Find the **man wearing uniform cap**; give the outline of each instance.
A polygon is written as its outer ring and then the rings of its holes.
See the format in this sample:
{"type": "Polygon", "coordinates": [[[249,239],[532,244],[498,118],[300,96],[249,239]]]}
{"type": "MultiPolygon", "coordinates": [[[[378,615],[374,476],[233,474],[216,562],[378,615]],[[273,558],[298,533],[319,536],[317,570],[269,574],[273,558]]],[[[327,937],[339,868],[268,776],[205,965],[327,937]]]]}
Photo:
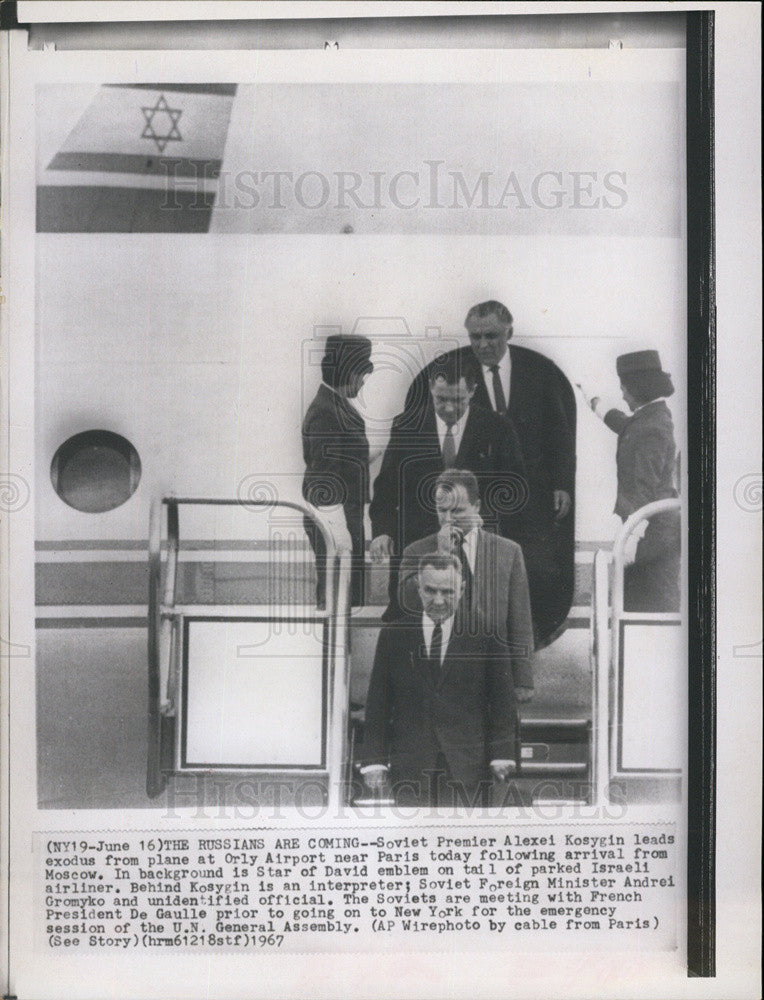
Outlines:
{"type": "MultiPolygon", "coordinates": [[[[658,350],[644,350],[618,356],[616,366],[624,399],[632,412],[630,416],[618,409],[607,409],[597,396],[591,398],[581,389],[591,408],[618,437],[617,454],[617,492],[615,512],[624,522],[636,511],[650,502],[678,497],[675,481],[676,450],[672,417],[665,400],[675,392],[670,375],[663,371],[658,350]]],[[[642,526],[643,534],[637,546],[633,563],[626,568],[624,580],[624,605],[626,611],[678,611],[680,603],[679,577],[680,563],[680,523],[678,513],[671,511],[652,518],[642,526]]]]}
{"type": "MultiPolygon", "coordinates": [[[[364,507],[369,498],[369,445],[362,417],[349,401],[356,398],[373,366],[371,359],[371,341],[361,336],[334,334],[327,338],[321,368],[323,381],[307,411],[302,426],[303,453],[306,466],[302,489],[303,497],[318,509],[339,543],[346,542],[348,533],[352,550],[351,604],[356,606],[364,604],[364,558],[365,554],[364,507]]],[[[326,559],[323,538],[313,522],[306,518],[305,528],[316,556],[318,607],[325,605],[325,579],[326,559]]]]}

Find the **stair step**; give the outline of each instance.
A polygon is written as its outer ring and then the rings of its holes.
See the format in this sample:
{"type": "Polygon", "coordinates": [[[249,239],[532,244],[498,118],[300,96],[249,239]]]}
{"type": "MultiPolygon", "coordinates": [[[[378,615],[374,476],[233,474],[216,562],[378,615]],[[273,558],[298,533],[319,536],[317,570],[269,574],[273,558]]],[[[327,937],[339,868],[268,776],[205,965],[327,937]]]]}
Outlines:
{"type": "Polygon", "coordinates": [[[523,764],[532,762],[537,763],[579,763],[588,761],[588,745],[581,742],[570,742],[560,743],[541,741],[543,742],[534,742],[523,740],[521,746],[521,760],[523,764]]]}
{"type": "Polygon", "coordinates": [[[591,725],[589,719],[532,719],[521,722],[521,737],[523,743],[589,743],[591,725]]]}
{"type": "Polygon", "coordinates": [[[588,763],[585,761],[573,762],[550,762],[546,761],[536,762],[523,760],[520,773],[523,775],[540,775],[553,774],[558,777],[561,774],[578,775],[585,774],[588,769],[588,763]]]}

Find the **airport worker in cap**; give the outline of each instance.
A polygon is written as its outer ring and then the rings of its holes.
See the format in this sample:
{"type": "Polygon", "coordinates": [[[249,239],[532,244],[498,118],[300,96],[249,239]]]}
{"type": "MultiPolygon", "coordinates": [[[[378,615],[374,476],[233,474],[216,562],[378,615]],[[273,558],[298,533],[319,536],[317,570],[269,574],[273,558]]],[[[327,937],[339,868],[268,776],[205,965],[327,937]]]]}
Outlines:
{"type": "MultiPolygon", "coordinates": [[[[658,350],[643,350],[618,356],[616,363],[622,394],[631,414],[605,406],[599,396],[592,397],[581,389],[592,410],[619,436],[616,456],[617,474],[617,490],[615,512],[624,523],[636,510],[654,501],[677,497],[676,474],[676,448],[672,417],[665,400],[675,392],[670,375],[663,370],[658,350]]],[[[633,562],[626,568],[624,580],[624,606],[627,611],[679,611],[680,523],[678,512],[671,511],[655,516],[636,529],[638,543],[633,551],[633,562]]]]}
{"type": "MultiPolygon", "coordinates": [[[[319,510],[339,546],[349,546],[352,552],[351,589],[350,601],[354,607],[365,603],[365,569],[364,508],[369,499],[369,444],[363,418],[350,401],[357,397],[367,377],[373,370],[371,341],[362,336],[334,334],[327,338],[321,366],[322,382],[305,415],[302,426],[303,454],[306,466],[302,489],[303,497],[319,510]]],[[[306,518],[305,528],[316,557],[317,581],[317,606],[325,605],[325,579],[326,557],[323,538],[314,523],[306,518]]]]}

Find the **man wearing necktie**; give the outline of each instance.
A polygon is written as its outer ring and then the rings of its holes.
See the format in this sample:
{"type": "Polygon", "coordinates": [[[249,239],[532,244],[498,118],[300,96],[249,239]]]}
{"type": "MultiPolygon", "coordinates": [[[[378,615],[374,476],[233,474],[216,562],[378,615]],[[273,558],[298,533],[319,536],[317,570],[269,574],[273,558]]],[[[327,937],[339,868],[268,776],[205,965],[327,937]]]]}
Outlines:
{"type": "Polygon", "coordinates": [[[457,467],[471,470],[487,488],[509,474],[524,482],[524,468],[518,442],[499,416],[473,402],[478,376],[474,361],[445,357],[432,368],[428,392],[429,405],[415,412],[402,414],[394,419],[390,437],[374,487],[370,511],[373,538],[369,554],[375,563],[390,559],[389,604],[384,620],[392,620],[400,614],[398,603],[398,567],[401,553],[407,545],[436,531],[439,525],[434,501],[435,485],[438,475],[447,469],[457,467]]]}
{"type": "MultiPolygon", "coordinates": [[[[510,312],[502,303],[492,300],[471,307],[464,322],[471,343],[450,353],[447,357],[475,359],[480,369],[473,402],[494,412],[519,442],[527,480],[527,501],[518,518],[499,520],[499,532],[522,546],[528,572],[534,627],[538,642],[545,643],[565,620],[572,601],[574,578],[574,518],[576,406],[572,387],[557,365],[536,351],[510,344],[514,326],[510,312]]],[[[415,412],[421,403],[432,365],[428,365],[412,382],[403,412],[415,412]]]]}
{"type": "Polygon", "coordinates": [[[518,544],[483,529],[477,481],[471,471],[454,469],[445,471],[438,477],[435,500],[441,528],[438,532],[411,544],[404,552],[400,567],[399,598],[405,613],[416,614],[421,611],[417,574],[420,561],[424,555],[436,552],[456,555],[462,566],[464,617],[473,631],[483,627],[506,642],[512,665],[512,674],[517,702],[527,702],[533,697],[533,633],[528,585],[522,551],[518,544]]]}
{"type": "Polygon", "coordinates": [[[389,787],[398,805],[475,806],[485,805],[493,780],[505,781],[516,771],[518,724],[511,663],[504,644],[482,628],[474,635],[457,612],[463,589],[461,562],[454,556],[434,552],[423,557],[418,568],[418,583],[422,612],[384,626],[379,637],[366,705],[361,774],[373,792],[389,787]]]}
{"type": "MultiPolygon", "coordinates": [[[[483,367],[484,375],[489,371],[491,375],[490,384],[490,395],[493,408],[501,417],[507,413],[507,393],[509,385],[509,355],[506,351],[500,361],[483,367]]],[[[488,389],[488,382],[486,378],[486,386],[488,389]]]]}

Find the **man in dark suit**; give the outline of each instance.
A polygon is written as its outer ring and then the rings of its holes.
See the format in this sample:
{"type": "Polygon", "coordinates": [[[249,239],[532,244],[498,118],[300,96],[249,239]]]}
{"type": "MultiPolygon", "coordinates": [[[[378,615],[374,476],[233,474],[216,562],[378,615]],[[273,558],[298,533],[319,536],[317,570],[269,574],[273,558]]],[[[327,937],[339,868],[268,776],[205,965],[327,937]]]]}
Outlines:
{"type": "MultiPolygon", "coordinates": [[[[492,300],[470,308],[465,321],[471,344],[449,353],[457,358],[473,357],[480,370],[473,402],[493,411],[511,425],[518,437],[527,476],[527,503],[520,518],[500,524],[501,533],[522,545],[529,578],[532,611],[537,640],[545,641],[566,618],[572,600],[574,577],[574,532],[573,501],[575,485],[575,399],[570,384],[557,366],[538,352],[508,344],[513,332],[512,316],[503,304],[492,300]]],[[[429,364],[414,380],[408,392],[404,412],[415,412],[426,400],[425,389],[431,368],[429,364]]]]}
{"type": "MultiPolygon", "coordinates": [[[[485,488],[482,498],[502,477],[508,481],[510,490],[525,477],[520,447],[509,425],[496,415],[472,403],[476,389],[477,374],[473,360],[445,356],[431,367],[428,395],[431,404],[416,411],[405,412],[394,419],[390,437],[374,487],[370,511],[373,538],[370,550],[371,558],[378,562],[390,558],[389,606],[385,620],[398,616],[398,563],[403,549],[412,542],[437,531],[439,525],[434,500],[437,476],[447,468],[457,467],[471,470],[485,488]]],[[[513,517],[509,507],[501,516],[513,517]]]]}
{"type": "Polygon", "coordinates": [[[533,694],[533,632],[527,579],[522,552],[519,545],[494,533],[483,530],[477,480],[471,472],[464,470],[447,470],[438,477],[435,498],[437,512],[441,527],[439,531],[411,544],[405,549],[400,568],[399,598],[401,606],[407,614],[422,614],[418,583],[418,569],[422,556],[436,552],[459,557],[463,572],[465,617],[473,633],[481,626],[507,644],[507,652],[511,659],[513,681],[518,702],[528,702],[533,694]]]}
{"type": "MultiPolygon", "coordinates": [[[[348,534],[352,550],[351,605],[364,604],[364,565],[365,559],[364,510],[369,491],[369,446],[363,419],[349,401],[357,396],[365,379],[373,369],[370,340],[356,336],[331,335],[327,339],[321,366],[323,381],[307,411],[302,426],[303,453],[306,466],[302,489],[303,497],[317,508],[340,545],[345,543],[348,534]]],[[[316,557],[318,607],[323,607],[325,602],[326,553],[323,537],[313,521],[305,518],[305,529],[316,557]]]]}
{"type": "Polygon", "coordinates": [[[518,724],[510,660],[500,641],[483,629],[473,635],[455,615],[463,589],[460,562],[456,557],[434,553],[423,556],[418,569],[418,584],[423,613],[384,626],[379,637],[366,706],[361,773],[371,789],[380,791],[389,783],[397,804],[436,805],[484,805],[493,779],[506,780],[516,769],[518,724]]]}

